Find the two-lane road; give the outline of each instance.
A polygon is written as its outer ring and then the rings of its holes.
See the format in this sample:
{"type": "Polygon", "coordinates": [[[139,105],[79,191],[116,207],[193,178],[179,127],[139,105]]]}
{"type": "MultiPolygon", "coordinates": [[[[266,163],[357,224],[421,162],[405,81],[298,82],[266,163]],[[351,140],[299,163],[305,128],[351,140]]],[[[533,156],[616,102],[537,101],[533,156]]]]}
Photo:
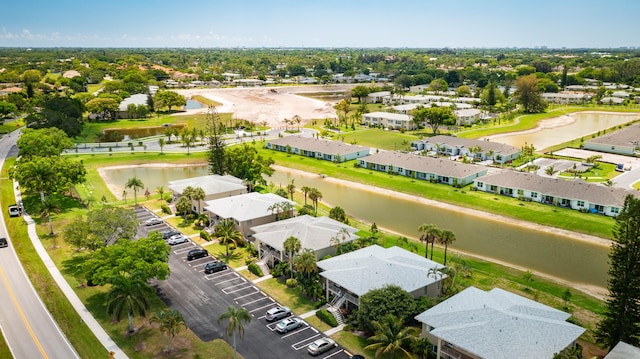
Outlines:
{"type": "MultiPolygon", "coordinates": [[[[15,359],[35,359],[39,358],[52,359],[71,359],[79,357],[46,309],[31,284],[14,250],[11,240],[7,235],[5,223],[3,219],[7,206],[13,203],[2,203],[0,210],[0,236],[8,238],[9,244],[8,248],[0,248],[0,327],[15,359]]],[[[5,159],[15,144],[18,134],[14,132],[11,136],[5,135],[0,141],[0,169],[4,163],[5,159]]],[[[3,178],[7,173],[2,173],[3,178]]]]}

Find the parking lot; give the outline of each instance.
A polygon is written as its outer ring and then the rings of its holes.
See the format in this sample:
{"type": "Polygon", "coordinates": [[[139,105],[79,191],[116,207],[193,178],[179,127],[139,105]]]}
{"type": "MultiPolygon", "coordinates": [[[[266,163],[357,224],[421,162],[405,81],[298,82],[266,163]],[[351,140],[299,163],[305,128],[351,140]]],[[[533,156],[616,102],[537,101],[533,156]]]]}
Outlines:
{"type": "MultiPolygon", "coordinates": [[[[312,342],[325,336],[305,321],[301,327],[285,334],[278,333],[275,329],[277,322],[269,323],[265,318],[266,311],[277,306],[277,302],[263,292],[251,282],[230,268],[211,274],[204,274],[204,265],[215,259],[212,255],[187,262],[187,253],[198,246],[190,241],[172,246],[169,262],[171,273],[167,280],[152,282],[160,298],[170,307],[182,313],[189,328],[203,341],[209,341],[218,338],[225,338],[226,322],[218,325],[217,320],[220,315],[227,311],[228,306],[243,307],[250,313],[253,319],[250,323],[244,325],[245,333],[244,340],[238,341],[237,350],[246,358],[286,358],[309,357],[306,348],[312,342]]],[[[151,230],[163,231],[171,228],[167,223],[148,226],[141,224],[138,231],[138,236],[147,236],[151,230]]],[[[343,348],[339,346],[316,357],[319,358],[350,358],[343,348]]],[[[136,212],[141,223],[156,215],[143,208],[138,208],[136,212]]]]}

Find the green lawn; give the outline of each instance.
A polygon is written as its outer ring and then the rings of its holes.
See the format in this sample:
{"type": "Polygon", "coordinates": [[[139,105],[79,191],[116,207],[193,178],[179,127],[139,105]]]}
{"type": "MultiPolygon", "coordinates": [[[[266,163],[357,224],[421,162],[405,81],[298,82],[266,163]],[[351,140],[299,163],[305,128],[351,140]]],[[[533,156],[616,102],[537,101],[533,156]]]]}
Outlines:
{"type": "Polygon", "coordinates": [[[316,310],[311,300],[301,294],[301,287],[299,286],[295,288],[290,288],[276,278],[271,278],[255,284],[262,290],[267,293],[283,305],[289,307],[293,313],[298,315],[316,310]]]}

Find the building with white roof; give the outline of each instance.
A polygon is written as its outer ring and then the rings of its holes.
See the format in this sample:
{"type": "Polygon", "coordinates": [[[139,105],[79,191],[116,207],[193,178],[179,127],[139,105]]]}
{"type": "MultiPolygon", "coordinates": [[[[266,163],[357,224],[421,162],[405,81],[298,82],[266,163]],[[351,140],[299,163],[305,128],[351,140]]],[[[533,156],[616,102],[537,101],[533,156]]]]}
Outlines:
{"type": "Polygon", "coordinates": [[[373,245],[361,249],[317,262],[321,277],[324,279],[327,301],[333,296],[337,298],[332,302],[335,307],[343,306],[348,310],[359,307],[360,297],[374,289],[380,289],[386,286],[393,285],[398,286],[416,298],[423,296],[435,297],[441,294],[443,278],[448,276],[438,271],[445,267],[442,265],[398,247],[383,248],[377,245],[373,245]]]}
{"type": "Polygon", "coordinates": [[[291,153],[304,156],[336,162],[342,162],[355,159],[370,154],[370,147],[349,144],[339,141],[335,141],[297,136],[285,136],[283,137],[268,141],[265,145],[266,148],[283,152],[291,153]]]}
{"type": "Polygon", "coordinates": [[[383,128],[394,129],[398,130],[403,128],[407,130],[411,130],[416,128],[416,125],[413,121],[413,117],[403,113],[379,112],[372,112],[370,113],[366,113],[362,115],[362,122],[366,125],[372,127],[378,127],[383,128]]]}
{"type": "Polygon", "coordinates": [[[505,163],[513,160],[519,157],[521,150],[513,146],[496,142],[462,138],[453,136],[441,135],[435,136],[411,142],[411,147],[416,150],[421,151],[431,151],[448,156],[462,156],[471,157],[482,161],[487,160],[491,160],[496,163],[505,163]],[[473,147],[476,150],[480,149],[480,152],[472,152],[473,147]]]}
{"type": "Polygon", "coordinates": [[[437,349],[437,358],[447,359],[451,358],[468,359],[505,359],[509,358],[530,359],[551,359],[555,354],[574,344],[585,329],[566,321],[571,315],[534,301],[498,288],[486,292],[474,287],[470,287],[418,315],[415,319],[422,323],[422,336],[428,338],[437,349]]]}
{"type": "Polygon", "coordinates": [[[132,104],[138,106],[142,105],[144,106],[148,106],[148,96],[150,95],[144,94],[134,94],[129,97],[124,99],[119,105],[119,109],[118,118],[129,118],[128,106],[132,104]]]}
{"type": "Polygon", "coordinates": [[[626,155],[634,155],[638,149],[638,145],[640,142],[640,123],[636,123],[619,130],[588,140],[584,142],[584,149],[589,150],[626,155]]]}
{"type": "Polygon", "coordinates": [[[288,261],[289,255],[284,248],[284,241],[290,237],[294,237],[301,241],[301,249],[310,249],[314,251],[318,260],[328,255],[335,255],[336,251],[335,245],[337,240],[341,244],[350,242],[359,238],[355,233],[359,230],[348,225],[325,216],[315,217],[308,215],[303,215],[259,226],[251,227],[254,245],[258,250],[259,258],[265,262],[273,265],[274,260],[288,261]]]}
{"type": "Polygon", "coordinates": [[[624,342],[619,342],[603,359],[640,359],[640,348],[631,345],[624,342]]]}
{"type": "Polygon", "coordinates": [[[246,239],[250,232],[250,228],[259,225],[277,221],[279,213],[273,210],[273,206],[285,202],[290,203],[295,208],[295,202],[271,193],[263,194],[255,192],[211,200],[205,202],[205,209],[213,222],[223,219],[234,219],[238,229],[246,239]]]}
{"type": "Polygon", "coordinates": [[[205,176],[169,181],[168,186],[172,193],[172,202],[175,203],[177,199],[181,196],[187,187],[195,188],[200,188],[204,191],[205,197],[201,200],[192,200],[192,210],[200,214],[205,205],[205,202],[214,199],[233,196],[247,193],[247,188],[241,179],[235,177],[230,175],[226,175],[222,176],[214,174],[205,176]]]}

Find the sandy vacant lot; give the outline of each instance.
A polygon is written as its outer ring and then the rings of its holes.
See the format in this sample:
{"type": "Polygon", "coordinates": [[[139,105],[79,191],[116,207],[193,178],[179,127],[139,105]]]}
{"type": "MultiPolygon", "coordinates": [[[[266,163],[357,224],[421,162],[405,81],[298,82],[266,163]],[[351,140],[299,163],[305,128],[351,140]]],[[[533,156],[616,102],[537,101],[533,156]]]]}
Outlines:
{"type": "MultiPolygon", "coordinates": [[[[318,85],[316,86],[263,87],[247,88],[196,89],[179,90],[175,91],[188,98],[196,95],[200,95],[223,104],[216,109],[220,113],[233,113],[233,118],[244,119],[258,123],[266,122],[269,127],[284,127],[283,120],[292,118],[297,115],[305,123],[313,119],[337,118],[336,112],[333,106],[335,102],[322,101],[299,95],[303,93],[332,92],[343,92],[349,90],[354,85],[318,85]],[[278,92],[271,92],[272,88],[278,92]]],[[[206,109],[189,110],[185,113],[206,112],[206,109]]]]}

